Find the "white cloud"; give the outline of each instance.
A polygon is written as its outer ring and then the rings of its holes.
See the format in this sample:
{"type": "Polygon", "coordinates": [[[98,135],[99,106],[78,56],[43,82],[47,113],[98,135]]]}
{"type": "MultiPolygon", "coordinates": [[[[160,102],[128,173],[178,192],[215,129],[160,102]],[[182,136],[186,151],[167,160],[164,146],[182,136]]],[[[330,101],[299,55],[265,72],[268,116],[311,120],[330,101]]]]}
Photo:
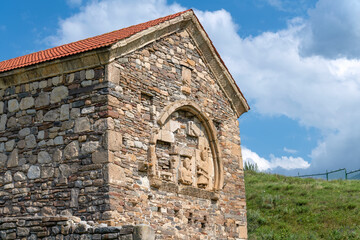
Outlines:
{"type": "Polygon", "coordinates": [[[133,1],[117,0],[90,1],[84,6],[80,8],[80,12],[66,19],[60,20],[59,25],[60,25],[55,35],[49,37],[45,40],[52,45],[58,45],[71,42],[93,36],[112,31],[151,20],[184,10],[186,9],[175,3],[170,5],[167,4],[166,0],[137,0],[133,1]]]}
{"type": "Polygon", "coordinates": [[[359,43],[360,39],[360,23],[359,19],[360,13],[360,1],[356,0],[319,0],[316,5],[315,9],[310,10],[309,13],[310,18],[303,34],[305,37],[301,45],[301,53],[307,56],[315,55],[319,55],[334,59],[339,57],[356,58],[360,57],[360,47],[359,43]]]}
{"type": "Polygon", "coordinates": [[[356,145],[360,144],[360,111],[356,110],[360,104],[360,59],[348,59],[344,58],[330,59],[320,56],[303,57],[299,49],[303,39],[303,31],[310,23],[304,20],[298,19],[291,21],[286,29],[276,32],[265,32],[255,37],[242,38],[236,34],[236,26],[227,14],[218,14],[213,17],[221,17],[223,21],[212,19],[210,23],[200,11],[199,17],[236,80],[245,95],[252,104],[252,110],[265,115],[284,115],[292,119],[298,120],[302,125],[319,128],[323,134],[323,138],[310,156],[312,160],[311,169],[315,171],[322,171],[326,169],[335,169],[343,167],[354,168],[358,167],[355,162],[360,154],[360,148],[356,145]],[[222,22],[218,27],[211,24],[222,22]],[[228,28],[220,28],[225,24],[228,28]]]}
{"type": "Polygon", "coordinates": [[[72,7],[76,7],[81,5],[82,4],[82,0],[66,0],[67,4],[72,7]]]}
{"type": "MultiPolygon", "coordinates": [[[[360,140],[360,113],[357,109],[360,104],[360,59],[339,58],[329,59],[328,56],[347,56],[353,48],[356,57],[359,46],[356,34],[360,34],[356,23],[359,15],[357,10],[360,3],[353,0],[345,1],[333,1],[340,4],[338,9],[330,0],[320,0],[315,9],[310,12],[310,18],[306,20],[299,18],[290,21],[287,28],[276,32],[265,32],[255,37],[242,38],[237,34],[238,26],[234,22],[229,12],[222,10],[212,12],[196,10],[197,15],[226,63],[244,94],[252,104],[252,110],[265,115],[284,115],[301,123],[306,126],[316,127],[321,130],[323,137],[311,154],[311,169],[315,171],[345,167],[356,168],[355,164],[360,154],[359,146],[360,140]],[[328,18],[322,17],[330,15],[336,20],[341,16],[345,17],[344,23],[349,33],[345,37],[355,37],[356,42],[348,45],[348,40],[341,36],[343,32],[338,25],[329,26],[322,22],[328,18]],[[327,42],[321,41],[321,36],[335,36],[332,29],[339,32],[339,36],[327,42]],[[315,30],[321,27],[322,35],[317,36],[315,30]],[[334,55],[331,51],[336,48],[337,43],[340,47],[334,55]],[[321,44],[327,47],[321,48],[321,44]],[[313,35],[304,34],[309,32],[313,35]]],[[[95,35],[184,10],[185,8],[177,4],[169,4],[164,0],[136,0],[132,1],[116,0],[93,1],[85,6],[81,7],[79,13],[69,18],[60,21],[58,32],[47,40],[56,45],[95,35]]],[[[272,157],[268,160],[261,158],[249,150],[245,150],[251,158],[262,164],[262,168],[272,169],[276,166],[289,169],[295,166],[304,168],[308,166],[303,159],[291,157],[272,157]]]]}
{"type": "Polygon", "coordinates": [[[284,151],[288,153],[294,154],[298,152],[298,151],[293,149],[289,149],[285,147],[284,146],[283,151],[284,151]]]}
{"type": "Polygon", "coordinates": [[[300,157],[294,157],[290,156],[290,157],[283,156],[279,157],[275,157],[274,155],[270,155],[270,159],[268,160],[259,156],[258,154],[243,146],[242,150],[243,162],[254,163],[256,163],[260,171],[268,171],[273,170],[277,168],[281,168],[287,170],[301,169],[305,169],[310,167],[310,164],[300,157]]]}

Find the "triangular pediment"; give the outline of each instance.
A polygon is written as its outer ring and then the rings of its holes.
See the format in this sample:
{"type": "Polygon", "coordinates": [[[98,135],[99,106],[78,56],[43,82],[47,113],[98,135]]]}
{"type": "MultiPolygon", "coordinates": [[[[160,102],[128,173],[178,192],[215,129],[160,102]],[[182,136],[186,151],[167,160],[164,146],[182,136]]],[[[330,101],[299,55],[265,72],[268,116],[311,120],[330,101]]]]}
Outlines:
{"type": "Polygon", "coordinates": [[[111,46],[110,55],[110,61],[114,61],[118,57],[123,56],[145,46],[154,41],[179,31],[186,30],[191,37],[199,51],[200,51],[203,59],[215,77],[218,84],[225,94],[238,117],[243,113],[248,111],[250,108],[247,102],[232,76],[202,26],[193,11],[187,11],[179,16],[170,20],[149,28],[130,37],[119,41],[111,46]]]}

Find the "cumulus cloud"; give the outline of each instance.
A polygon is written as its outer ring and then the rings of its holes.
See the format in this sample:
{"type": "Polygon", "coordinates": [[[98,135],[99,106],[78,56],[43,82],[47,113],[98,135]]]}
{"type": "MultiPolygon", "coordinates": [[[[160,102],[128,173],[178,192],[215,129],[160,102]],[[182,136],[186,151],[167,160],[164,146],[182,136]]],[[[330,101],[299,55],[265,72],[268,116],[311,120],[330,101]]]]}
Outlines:
{"type": "Polygon", "coordinates": [[[277,168],[281,168],[287,170],[301,169],[305,169],[310,167],[310,164],[300,157],[291,157],[293,156],[287,157],[288,156],[275,157],[274,155],[270,155],[270,159],[268,160],[262,157],[261,157],[256,153],[245,147],[243,147],[242,150],[243,162],[252,163],[252,164],[256,163],[257,166],[260,171],[269,171],[273,170],[277,168]]]}
{"type": "MultiPolygon", "coordinates": [[[[296,18],[288,22],[288,28],[275,32],[265,32],[255,37],[241,38],[238,33],[238,27],[228,11],[220,10],[211,12],[207,11],[195,10],[196,13],[246,97],[252,104],[252,110],[264,115],[284,115],[299,122],[303,125],[319,128],[323,135],[318,144],[311,154],[311,167],[304,159],[297,157],[278,157],[272,156],[267,160],[248,149],[244,149],[244,156],[258,162],[262,169],[273,169],[278,168],[291,169],[295,167],[319,171],[344,167],[354,168],[354,164],[360,155],[358,144],[360,140],[360,111],[356,110],[360,104],[360,61],[357,57],[359,45],[357,19],[359,15],[357,11],[359,3],[354,0],[345,1],[333,0],[320,0],[314,9],[309,12],[309,19],[296,18]],[[340,22],[342,15],[345,19],[340,22]]],[[[137,0],[133,1],[115,0],[93,1],[80,8],[80,12],[59,22],[59,28],[56,34],[47,39],[51,44],[56,45],[80,39],[170,14],[187,9],[177,4],[169,4],[164,0],[137,0]]]]}
{"type": "Polygon", "coordinates": [[[236,34],[236,26],[228,15],[218,13],[213,15],[221,18],[229,23],[223,23],[217,27],[210,24],[222,21],[207,21],[205,14],[200,12],[199,17],[234,76],[238,84],[252,104],[252,110],[265,115],[284,115],[292,119],[299,121],[302,125],[315,127],[321,130],[323,137],[310,155],[311,161],[310,171],[322,171],[326,169],[334,169],[343,167],[356,168],[354,164],[360,154],[360,149],[356,146],[360,141],[360,130],[357,124],[360,120],[360,111],[355,111],[360,103],[360,61],[356,59],[341,58],[331,59],[317,55],[305,57],[300,53],[304,30],[312,23],[308,20],[296,19],[290,21],[287,28],[276,32],[265,32],[255,37],[242,38],[236,34]],[[225,24],[230,27],[223,29],[219,27],[225,24]],[[211,29],[218,29],[217,33],[211,29]],[[226,33],[222,31],[232,31],[226,33]]]}
{"type": "Polygon", "coordinates": [[[354,58],[360,57],[360,23],[359,19],[360,13],[360,1],[356,0],[319,0],[314,9],[309,10],[309,21],[305,29],[303,34],[305,37],[301,45],[301,53],[305,55],[305,56],[318,55],[333,59],[341,57],[354,58]]]}

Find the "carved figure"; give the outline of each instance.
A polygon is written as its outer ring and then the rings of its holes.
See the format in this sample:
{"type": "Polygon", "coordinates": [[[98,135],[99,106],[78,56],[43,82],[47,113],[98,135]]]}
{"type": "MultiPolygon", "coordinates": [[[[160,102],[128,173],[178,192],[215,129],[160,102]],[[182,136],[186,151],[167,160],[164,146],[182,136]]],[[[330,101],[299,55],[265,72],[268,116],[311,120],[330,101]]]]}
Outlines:
{"type": "Polygon", "coordinates": [[[209,184],[209,166],[208,159],[209,161],[208,149],[210,149],[205,147],[201,152],[199,161],[197,163],[197,184],[199,188],[206,188],[209,184]]]}
{"type": "Polygon", "coordinates": [[[186,185],[191,185],[192,183],[191,163],[191,159],[188,157],[186,157],[183,162],[183,166],[179,169],[179,182],[186,185]]]}

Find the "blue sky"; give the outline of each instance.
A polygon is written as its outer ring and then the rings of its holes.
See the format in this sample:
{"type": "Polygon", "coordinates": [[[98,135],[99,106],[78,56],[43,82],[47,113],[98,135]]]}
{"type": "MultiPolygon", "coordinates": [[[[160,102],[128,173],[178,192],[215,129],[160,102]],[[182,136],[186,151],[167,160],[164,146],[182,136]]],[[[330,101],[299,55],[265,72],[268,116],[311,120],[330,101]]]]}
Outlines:
{"type": "Polygon", "coordinates": [[[117,0],[56,0],[52,1],[42,0],[34,1],[14,0],[7,1],[0,11],[0,61],[128,26],[187,9],[193,8],[221,55],[251,106],[251,111],[241,116],[240,125],[244,160],[258,163],[261,170],[290,174],[320,172],[345,167],[349,169],[360,169],[360,111],[357,110],[360,103],[360,25],[358,18],[360,14],[360,2],[356,0],[251,0],[199,1],[181,0],[177,1],[153,0],[135,0],[131,1],[117,0]]]}

